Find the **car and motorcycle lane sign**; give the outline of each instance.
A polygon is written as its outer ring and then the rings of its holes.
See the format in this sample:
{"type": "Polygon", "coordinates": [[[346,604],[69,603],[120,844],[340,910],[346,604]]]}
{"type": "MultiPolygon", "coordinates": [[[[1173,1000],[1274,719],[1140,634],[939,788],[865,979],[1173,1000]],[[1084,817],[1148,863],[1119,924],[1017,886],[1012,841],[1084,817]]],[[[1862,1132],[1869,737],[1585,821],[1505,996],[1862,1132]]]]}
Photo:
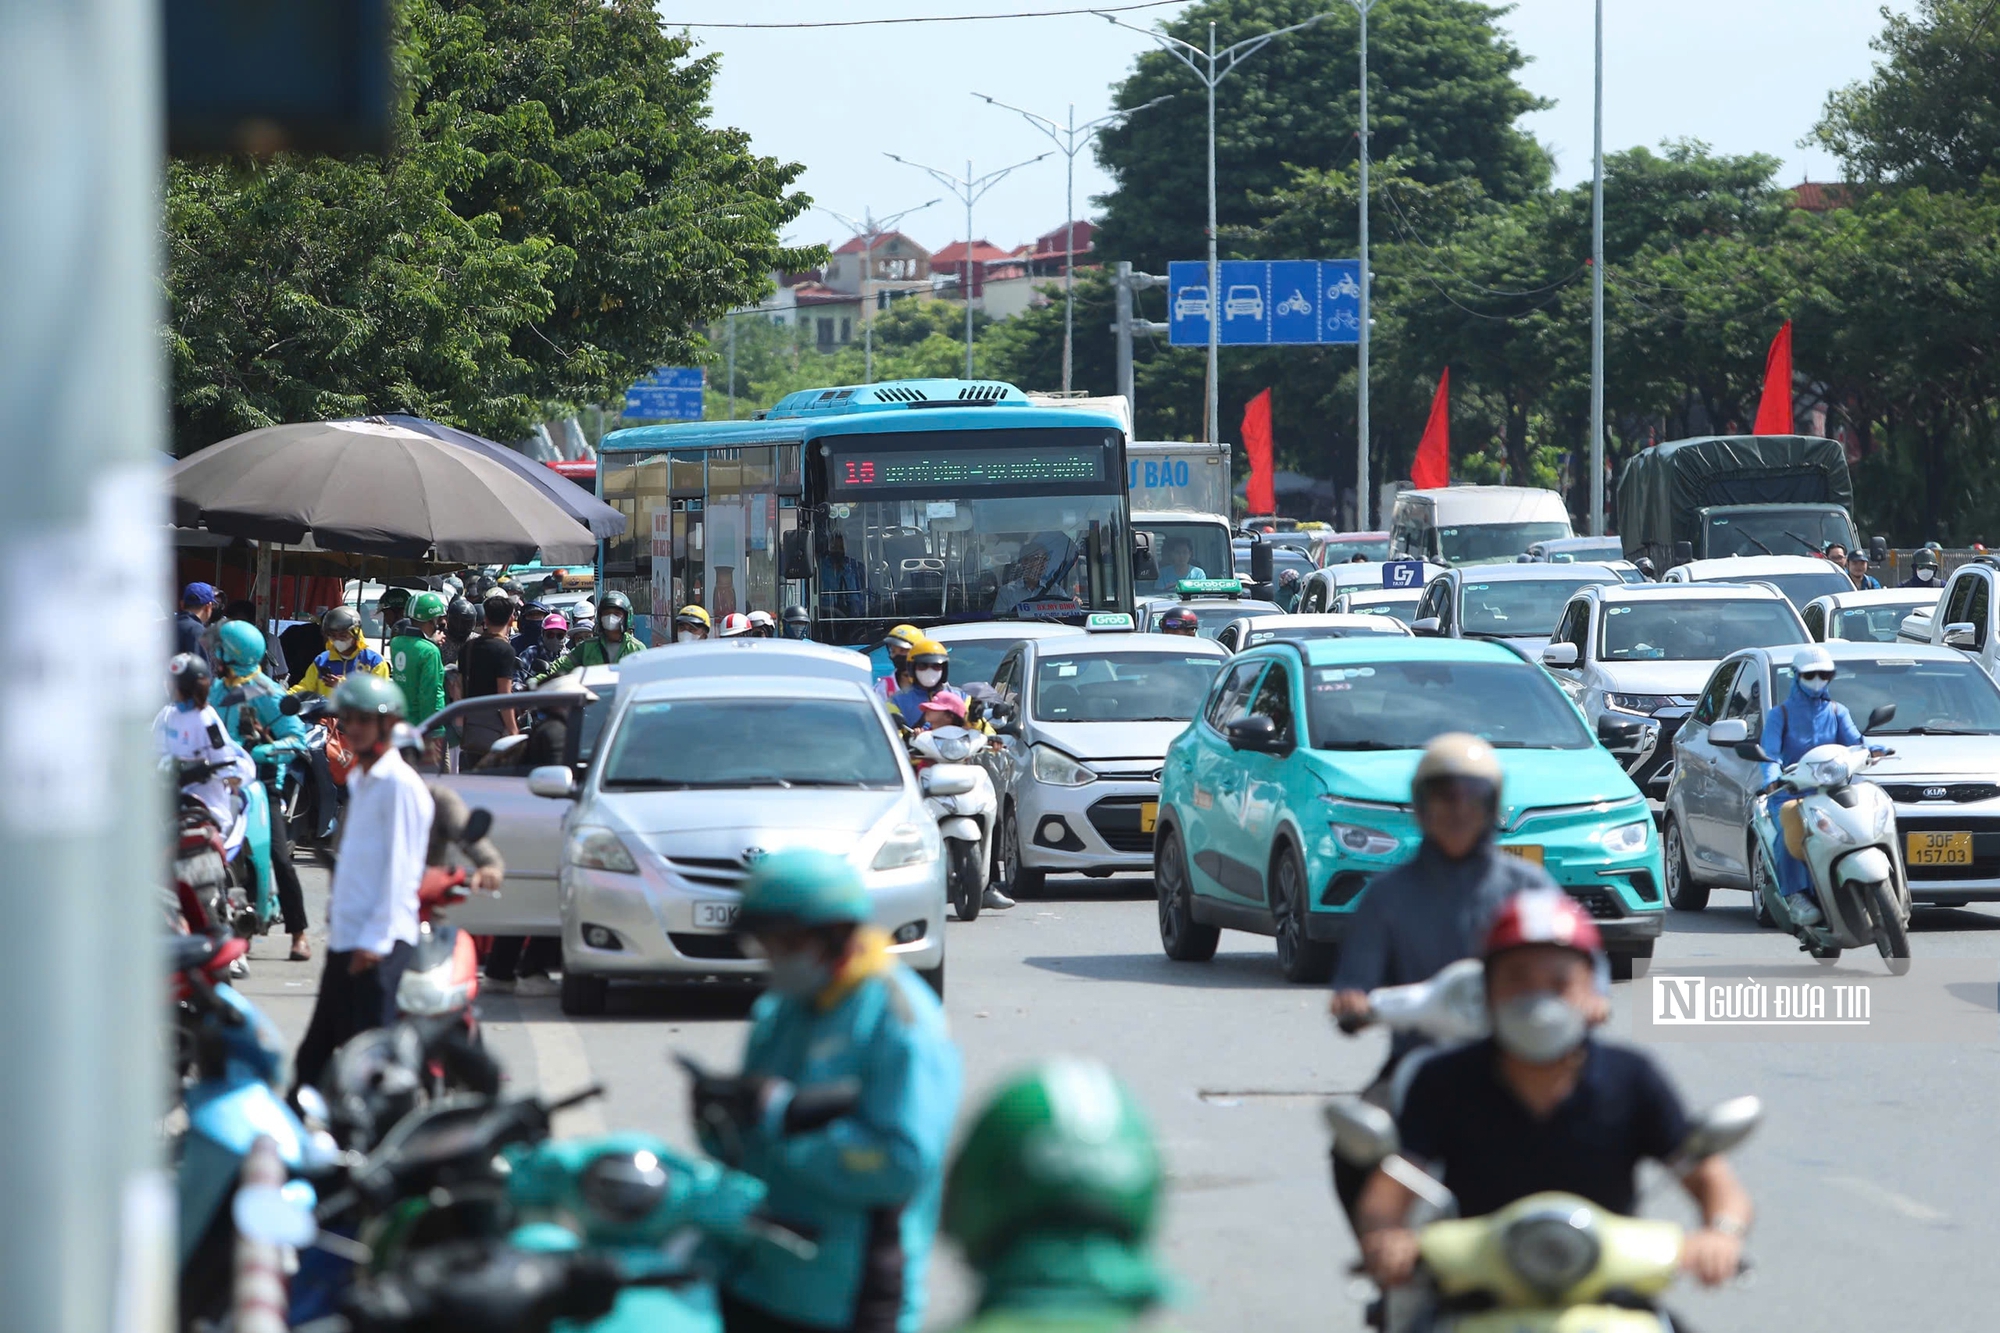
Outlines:
{"type": "Polygon", "coordinates": [[[1169,264],[1169,340],[1175,346],[1206,346],[1211,312],[1219,307],[1221,345],[1279,345],[1354,344],[1359,334],[1359,264],[1357,260],[1227,261],[1219,263],[1219,299],[1212,299],[1205,261],[1175,261],[1169,264]]]}

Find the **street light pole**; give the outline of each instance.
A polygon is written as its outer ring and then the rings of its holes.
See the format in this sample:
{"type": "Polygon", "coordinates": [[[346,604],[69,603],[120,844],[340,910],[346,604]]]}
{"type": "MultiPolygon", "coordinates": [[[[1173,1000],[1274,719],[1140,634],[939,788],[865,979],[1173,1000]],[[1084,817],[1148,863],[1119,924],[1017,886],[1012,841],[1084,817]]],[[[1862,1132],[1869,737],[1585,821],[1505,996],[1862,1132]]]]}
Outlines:
{"type": "Polygon", "coordinates": [[[934,199],[923,204],[906,209],[880,221],[873,220],[872,213],[865,209],[862,219],[858,220],[836,210],[817,204],[812,206],[840,222],[858,234],[863,241],[862,268],[857,290],[861,298],[864,333],[865,384],[874,383],[872,356],[872,323],[873,309],[868,300],[868,285],[872,277],[872,248],[874,240],[886,233],[905,217],[933,206],[942,200],[934,199]]]}
{"type": "Polygon", "coordinates": [[[966,237],[961,294],[965,304],[965,378],[974,379],[973,349],[972,274],[972,246],[973,204],[1013,171],[1040,161],[1052,154],[1047,152],[976,178],[972,174],[972,162],[967,160],[965,177],[961,180],[938,169],[891,153],[884,155],[902,164],[914,167],[928,174],[964,202],[966,213],[966,237]]]}
{"type": "Polygon", "coordinates": [[[1069,105],[1066,125],[975,91],[974,96],[994,106],[1017,113],[1048,137],[1066,157],[1064,281],[1065,313],[1062,371],[1062,390],[1066,394],[1072,390],[1073,360],[1073,324],[1074,211],[1073,196],[1075,155],[1097,129],[1168,100],[1170,95],[1154,99],[1140,106],[1107,114],[1078,127],[1074,119],[1074,104],[1069,105]]]}
{"type": "Polygon", "coordinates": [[[1605,374],[1604,322],[1603,103],[1603,0],[1595,0],[1595,67],[1592,208],[1592,304],[1590,426],[1591,507],[1590,530],[1593,536],[1605,535],[1604,424],[1605,374]]]}
{"type": "Polygon", "coordinates": [[[1370,380],[1372,271],[1370,266],[1369,175],[1370,170],[1368,92],[1368,17],[1377,0],[1349,0],[1359,16],[1359,117],[1358,140],[1359,172],[1359,269],[1357,360],[1357,487],[1355,517],[1356,530],[1368,531],[1371,511],[1371,487],[1370,380]]]}
{"type": "Polygon", "coordinates": [[[1109,14],[1093,11],[1114,25],[1147,36],[1190,69],[1207,90],[1207,262],[1209,295],[1206,412],[1206,435],[1209,443],[1219,442],[1219,337],[1220,317],[1215,142],[1215,114],[1216,86],[1234,69],[1276,38],[1309,28],[1331,15],[1331,11],[1312,16],[1305,21],[1241,40],[1225,48],[1216,48],[1215,23],[1210,23],[1207,50],[1168,34],[1127,23],[1109,14]]]}

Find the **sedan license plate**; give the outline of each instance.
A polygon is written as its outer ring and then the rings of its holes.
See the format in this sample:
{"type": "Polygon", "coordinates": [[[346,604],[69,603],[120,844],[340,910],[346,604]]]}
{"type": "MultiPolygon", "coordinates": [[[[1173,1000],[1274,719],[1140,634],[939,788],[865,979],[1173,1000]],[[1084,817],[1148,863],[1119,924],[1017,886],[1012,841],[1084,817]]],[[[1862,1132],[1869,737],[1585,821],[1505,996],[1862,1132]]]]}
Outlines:
{"type": "Polygon", "coordinates": [[[1947,866],[1970,866],[1973,862],[1972,832],[1968,831],[1952,832],[1911,832],[1906,834],[1906,862],[1912,866],[1934,867],[1947,866]]]}
{"type": "Polygon", "coordinates": [[[1153,833],[1156,828],[1158,809],[1158,801],[1143,802],[1140,808],[1140,832],[1145,833],[1153,833]]]}
{"type": "Polygon", "coordinates": [[[729,903],[702,902],[694,905],[693,925],[698,928],[728,929],[734,926],[740,911],[739,904],[729,903]]]}
{"type": "Polygon", "coordinates": [[[1513,845],[1503,844],[1499,847],[1502,852],[1539,866],[1544,864],[1544,849],[1543,845],[1521,844],[1513,845]]]}

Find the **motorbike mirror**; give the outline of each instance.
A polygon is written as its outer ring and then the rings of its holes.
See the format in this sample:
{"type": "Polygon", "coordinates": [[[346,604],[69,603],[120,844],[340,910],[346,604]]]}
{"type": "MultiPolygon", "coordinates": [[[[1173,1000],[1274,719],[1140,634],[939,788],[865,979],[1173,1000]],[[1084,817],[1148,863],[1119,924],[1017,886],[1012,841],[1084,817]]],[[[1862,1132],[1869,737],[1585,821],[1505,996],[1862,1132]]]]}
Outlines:
{"type": "Polygon", "coordinates": [[[323,1095],[317,1087],[303,1083],[296,1091],[293,1098],[302,1120],[310,1129],[324,1129],[331,1123],[331,1111],[323,1095]]]}
{"type": "Polygon", "coordinates": [[[1708,742],[1718,747],[1732,747],[1749,741],[1748,726],[1740,717],[1718,721],[1711,726],[1708,733],[1708,742]]]}
{"type": "Polygon", "coordinates": [[[1400,1150],[1400,1138],[1393,1118],[1388,1111],[1371,1103],[1352,1098],[1327,1101],[1322,1112],[1326,1124],[1333,1136],[1333,1150],[1341,1159],[1358,1168],[1371,1169],[1400,1150]]]}
{"type": "Polygon", "coordinates": [[[1716,1154],[1729,1152],[1745,1141],[1761,1122],[1764,1110],[1760,1097],[1745,1095],[1722,1102],[1695,1117],[1691,1128],[1676,1155],[1677,1161],[1689,1165],[1716,1154]]]}
{"type": "Polygon", "coordinates": [[[309,1246],[318,1238],[319,1230],[311,1209],[301,1200],[288,1195],[282,1187],[271,1185],[251,1185],[238,1188],[232,1202],[232,1218],[239,1233],[264,1243],[299,1248],[309,1246]]]}
{"type": "Polygon", "coordinates": [[[527,786],[530,793],[535,796],[552,799],[569,799],[574,793],[575,777],[569,768],[559,765],[546,765],[531,770],[528,775],[527,786]]]}
{"type": "Polygon", "coordinates": [[[287,716],[298,716],[303,706],[303,700],[301,696],[294,694],[287,694],[280,700],[279,707],[280,713],[287,716]]]}
{"type": "Polygon", "coordinates": [[[946,797],[970,794],[977,783],[971,774],[964,772],[943,772],[936,769],[925,769],[919,775],[919,783],[923,794],[928,797],[946,797]]]}
{"type": "Polygon", "coordinates": [[[1735,754],[1740,758],[1755,762],[1774,762],[1757,741],[1746,741],[1731,747],[1735,754]]]}
{"type": "Polygon", "coordinates": [[[489,834],[493,821],[493,816],[489,809],[481,807],[470,811],[463,830],[458,840],[461,845],[468,845],[482,840],[489,834]]]}
{"type": "Polygon", "coordinates": [[[1893,703],[1885,703],[1873,709],[1869,715],[1864,732],[1873,732],[1884,726],[1893,719],[1897,711],[1897,705],[1893,703]]]}

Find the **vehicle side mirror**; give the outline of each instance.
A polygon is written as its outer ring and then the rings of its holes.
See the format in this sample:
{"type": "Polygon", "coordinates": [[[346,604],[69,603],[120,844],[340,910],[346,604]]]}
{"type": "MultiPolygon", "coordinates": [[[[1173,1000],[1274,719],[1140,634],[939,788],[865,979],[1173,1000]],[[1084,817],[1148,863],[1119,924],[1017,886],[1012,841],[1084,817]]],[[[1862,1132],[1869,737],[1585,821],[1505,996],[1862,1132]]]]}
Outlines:
{"type": "Polygon", "coordinates": [[[1155,534],[1136,530],[1132,535],[1132,571],[1135,584],[1156,582],[1160,575],[1156,556],[1153,548],[1155,534]]]}
{"type": "Polygon", "coordinates": [[[1251,715],[1231,720],[1226,729],[1227,739],[1231,749],[1270,753],[1278,752],[1282,747],[1276,723],[1271,717],[1263,715],[1251,715]]]}
{"type": "Polygon", "coordinates": [[[1863,729],[1864,732],[1872,732],[1884,726],[1894,718],[1897,712],[1897,705],[1893,703],[1885,703],[1872,710],[1863,729]]]}
{"type": "Polygon", "coordinates": [[[1708,737],[1710,743],[1719,747],[1733,747],[1749,740],[1748,726],[1742,718],[1732,718],[1716,722],[1709,728],[1708,737]]]}
{"type": "Polygon", "coordinates": [[[1694,549],[1691,541],[1676,541],[1673,546],[1673,556],[1675,564],[1683,564],[1691,562],[1694,558],[1694,549]]]}
{"type": "Polygon", "coordinates": [[[489,809],[481,807],[470,811],[464,827],[457,841],[463,846],[468,846],[486,838],[492,827],[493,817],[489,809]]]}
{"type": "Polygon", "coordinates": [[[1015,705],[1002,701],[995,701],[986,706],[986,718],[998,734],[1020,736],[1020,730],[1018,713],[1015,705]]]}
{"type": "Polygon", "coordinates": [[[1945,626],[1943,642],[1945,646],[1962,649],[1971,649],[1976,647],[1976,627],[1968,622],[1955,622],[1945,626]]]}
{"type": "Polygon", "coordinates": [[[1433,616],[1425,616],[1412,621],[1410,628],[1413,634],[1420,635],[1436,635],[1440,633],[1441,627],[1441,621],[1439,617],[1433,616]]]}
{"type": "Polygon", "coordinates": [[[811,577],[812,571],[806,543],[807,534],[804,529],[794,529],[781,534],[781,577],[788,581],[804,580],[811,577]]]}
{"type": "Polygon", "coordinates": [[[919,772],[919,787],[925,797],[948,797],[968,794],[977,786],[973,775],[964,771],[943,771],[932,767],[919,772]]]}
{"type": "Polygon", "coordinates": [[[1546,667],[1564,669],[1577,667],[1578,659],[1578,651],[1575,643],[1549,643],[1542,651],[1542,662],[1546,667]]]}
{"type": "Polygon", "coordinates": [[[301,696],[294,694],[287,694],[280,700],[279,710],[282,715],[295,717],[300,714],[303,704],[303,700],[301,696]]]}
{"type": "Polygon", "coordinates": [[[1250,550],[1251,581],[1264,589],[1268,589],[1274,580],[1274,545],[1260,538],[1252,542],[1250,550]]]}
{"type": "Polygon", "coordinates": [[[1368,1171],[1400,1150],[1400,1138],[1393,1117],[1383,1108],[1356,1098],[1345,1098],[1327,1102],[1323,1109],[1324,1120],[1333,1137],[1333,1150],[1344,1162],[1368,1171]]]}
{"type": "Polygon", "coordinates": [[[1763,1106],[1759,1097],[1747,1095],[1725,1101],[1694,1117],[1689,1131],[1675,1155],[1676,1164],[1690,1165],[1708,1157],[1731,1151],[1747,1139],[1760,1123],[1763,1115],[1763,1106]]]}
{"type": "Polygon", "coordinates": [[[1774,762],[1757,741],[1746,741],[1731,747],[1738,757],[1749,761],[1762,763],[1774,762]]]}
{"type": "Polygon", "coordinates": [[[532,769],[526,778],[529,792],[538,797],[553,799],[568,799],[574,794],[575,777],[569,768],[559,765],[548,765],[532,769]]]}
{"type": "Polygon", "coordinates": [[[1608,746],[1627,745],[1633,743],[1647,724],[1644,720],[1635,718],[1627,720],[1610,713],[1601,714],[1596,725],[1597,736],[1601,742],[1608,746]]]}

